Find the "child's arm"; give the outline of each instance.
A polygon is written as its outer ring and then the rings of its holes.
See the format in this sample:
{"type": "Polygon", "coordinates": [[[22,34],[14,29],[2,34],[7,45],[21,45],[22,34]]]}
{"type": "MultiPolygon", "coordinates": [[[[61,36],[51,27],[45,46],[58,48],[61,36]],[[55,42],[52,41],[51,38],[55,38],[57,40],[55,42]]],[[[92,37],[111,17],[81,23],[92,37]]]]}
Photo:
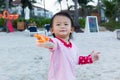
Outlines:
{"type": "Polygon", "coordinates": [[[90,64],[99,59],[99,54],[98,56],[99,52],[95,53],[94,52],[93,50],[90,55],[86,56],[79,56],[78,63],[79,64],[90,64]]]}
{"type": "Polygon", "coordinates": [[[36,45],[41,47],[48,48],[54,48],[56,46],[54,44],[49,37],[41,35],[35,34],[34,37],[37,38],[36,45]]]}

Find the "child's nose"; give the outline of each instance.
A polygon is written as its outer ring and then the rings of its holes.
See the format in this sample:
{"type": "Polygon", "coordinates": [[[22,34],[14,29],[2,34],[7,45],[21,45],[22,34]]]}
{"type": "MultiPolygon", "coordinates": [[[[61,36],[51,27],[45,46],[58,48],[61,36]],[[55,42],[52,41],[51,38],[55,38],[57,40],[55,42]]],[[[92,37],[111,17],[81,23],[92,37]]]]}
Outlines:
{"type": "Polygon", "coordinates": [[[66,26],[62,25],[61,24],[61,28],[64,28],[66,26]]]}

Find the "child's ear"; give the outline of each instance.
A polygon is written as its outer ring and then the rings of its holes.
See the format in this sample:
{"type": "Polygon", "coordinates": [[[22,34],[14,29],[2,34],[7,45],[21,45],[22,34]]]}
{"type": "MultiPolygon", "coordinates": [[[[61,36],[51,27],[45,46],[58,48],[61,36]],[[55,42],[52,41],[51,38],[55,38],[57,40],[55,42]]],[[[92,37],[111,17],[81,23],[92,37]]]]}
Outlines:
{"type": "Polygon", "coordinates": [[[50,27],[50,32],[53,33],[53,29],[51,28],[50,27]]]}
{"type": "Polygon", "coordinates": [[[72,27],[71,30],[71,32],[74,32],[74,27],[72,27]]]}

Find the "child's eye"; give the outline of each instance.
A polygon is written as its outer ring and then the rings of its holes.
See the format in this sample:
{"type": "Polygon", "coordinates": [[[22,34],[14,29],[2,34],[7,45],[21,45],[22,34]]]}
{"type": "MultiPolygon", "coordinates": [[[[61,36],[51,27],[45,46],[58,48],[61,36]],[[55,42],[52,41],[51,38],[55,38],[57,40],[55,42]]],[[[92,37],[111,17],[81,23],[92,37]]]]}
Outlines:
{"type": "Polygon", "coordinates": [[[64,24],[67,25],[69,24],[64,24]]]}
{"type": "Polygon", "coordinates": [[[58,26],[60,26],[60,24],[55,24],[58,26]]]}

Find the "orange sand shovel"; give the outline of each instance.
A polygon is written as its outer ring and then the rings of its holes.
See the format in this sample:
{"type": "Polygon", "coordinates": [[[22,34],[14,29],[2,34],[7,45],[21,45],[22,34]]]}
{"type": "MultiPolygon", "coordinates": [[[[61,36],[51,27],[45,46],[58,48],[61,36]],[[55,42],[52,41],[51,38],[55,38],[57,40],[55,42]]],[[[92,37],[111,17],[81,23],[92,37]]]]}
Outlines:
{"type": "Polygon", "coordinates": [[[37,38],[38,42],[43,43],[49,41],[49,38],[46,36],[41,35],[37,34],[34,34],[34,37],[37,38]]]}

